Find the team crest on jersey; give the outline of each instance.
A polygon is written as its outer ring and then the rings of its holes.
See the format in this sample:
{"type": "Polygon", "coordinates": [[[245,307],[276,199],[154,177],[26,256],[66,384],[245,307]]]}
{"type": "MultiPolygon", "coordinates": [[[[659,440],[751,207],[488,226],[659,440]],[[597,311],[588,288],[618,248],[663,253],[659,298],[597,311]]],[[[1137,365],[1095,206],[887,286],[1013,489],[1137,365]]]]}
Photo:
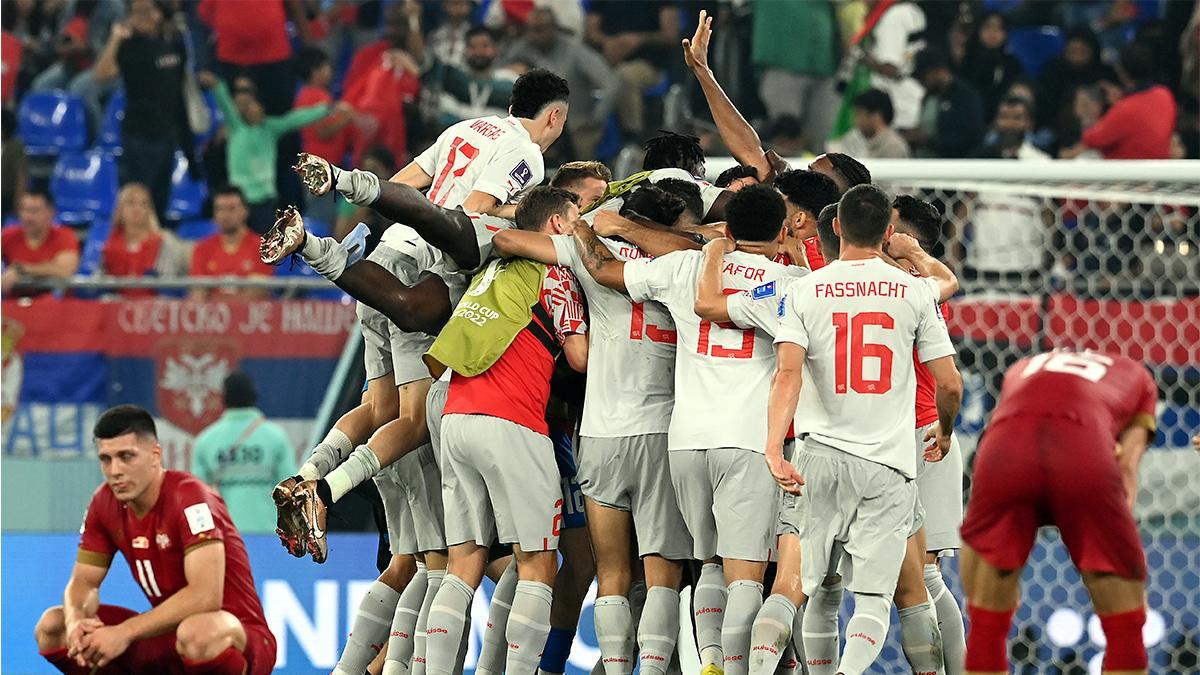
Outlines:
{"type": "Polygon", "coordinates": [[[224,379],[235,369],[239,360],[239,349],[236,341],[219,338],[185,338],[165,340],[159,345],[156,355],[156,401],[161,414],[174,425],[191,434],[198,433],[218,418],[222,411],[222,391],[224,379]]]}
{"type": "Polygon", "coordinates": [[[533,176],[532,170],[526,161],[522,160],[508,175],[515,181],[518,188],[523,187],[529,183],[533,176]]]}
{"type": "Polygon", "coordinates": [[[131,544],[132,548],[137,549],[149,549],[149,539],[144,536],[137,536],[132,539],[131,544]]]}
{"type": "Polygon", "coordinates": [[[776,295],[776,281],[771,281],[756,287],[751,292],[751,297],[756,300],[767,298],[776,295]]]}
{"type": "Polygon", "coordinates": [[[160,550],[169,548],[171,544],[171,540],[169,536],[165,533],[160,532],[156,536],[155,540],[157,545],[160,550]]]}

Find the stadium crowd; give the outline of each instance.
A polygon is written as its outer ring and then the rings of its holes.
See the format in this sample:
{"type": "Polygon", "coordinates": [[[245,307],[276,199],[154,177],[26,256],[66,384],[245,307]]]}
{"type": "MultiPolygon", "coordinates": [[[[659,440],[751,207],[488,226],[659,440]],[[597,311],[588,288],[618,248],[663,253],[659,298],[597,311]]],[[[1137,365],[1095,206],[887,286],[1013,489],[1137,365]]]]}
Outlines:
{"type": "MultiPolygon", "coordinates": [[[[600,159],[623,174],[639,163],[640,143],[659,127],[695,133],[709,156],[725,154],[698,86],[675,54],[698,9],[707,8],[721,26],[711,68],[734,104],[758,129],[766,145],[789,157],[837,150],[860,158],[995,158],[1035,161],[1050,158],[1159,159],[1197,157],[1197,9],[1188,2],[740,2],[587,0],[395,2],[95,0],[32,0],[7,6],[3,15],[3,192],[5,291],[21,276],[259,274],[246,231],[265,232],[282,203],[303,204],[307,218],[340,236],[364,215],[336,197],[308,198],[288,167],[299,150],[390,175],[454,121],[505,111],[516,76],[538,66],[559,73],[572,83],[571,114],[566,134],[547,154],[548,167],[576,159],[600,159]],[[77,152],[41,147],[32,136],[38,102],[59,95],[80,111],[77,152]],[[802,24],[806,38],[797,44],[791,32],[802,24]]],[[[1191,211],[1150,207],[1120,221],[1120,258],[1155,257],[1154,265],[1077,254],[1113,224],[1104,212],[1076,215],[1045,233],[1045,201],[983,198],[939,203],[949,213],[948,254],[964,278],[1027,292],[1074,274],[1100,276],[1105,293],[1117,276],[1186,277],[1195,266],[1200,239],[1191,211]],[[1028,274],[1030,258],[1045,258],[1044,270],[1028,274]]]]}

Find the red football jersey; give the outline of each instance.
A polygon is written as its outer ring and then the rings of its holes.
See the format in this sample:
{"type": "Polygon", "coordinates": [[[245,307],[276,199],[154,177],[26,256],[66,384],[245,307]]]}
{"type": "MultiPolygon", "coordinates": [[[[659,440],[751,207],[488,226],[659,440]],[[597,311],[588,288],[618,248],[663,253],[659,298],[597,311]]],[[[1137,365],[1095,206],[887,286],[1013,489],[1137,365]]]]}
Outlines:
{"type": "Polygon", "coordinates": [[[245,625],[266,625],[244,544],[218,494],[194,476],[182,471],[167,471],[158,500],[145,516],[138,518],[128,506],[118,501],[107,485],[101,485],[94,494],[85,516],[77,558],[79,562],[107,567],[118,549],[128,563],[133,575],[152,606],[157,606],[187,585],[183,558],[189,549],[222,540],[225,548],[225,577],[222,609],[231,613],[245,625]]]}
{"type": "Polygon", "coordinates": [[[1066,418],[1099,430],[1107,430],[1114,440],[1130,426],[1141,426],[1154,432],[1157,390],[1153,379],[1143,364],[1123,356],[1093,352],[1077,352],[1056,350],[1025,358],[1014,364],[1006,373],[999,403],[992,417],[992,425],[1011,418],[1034,417],[1066,418]]]}

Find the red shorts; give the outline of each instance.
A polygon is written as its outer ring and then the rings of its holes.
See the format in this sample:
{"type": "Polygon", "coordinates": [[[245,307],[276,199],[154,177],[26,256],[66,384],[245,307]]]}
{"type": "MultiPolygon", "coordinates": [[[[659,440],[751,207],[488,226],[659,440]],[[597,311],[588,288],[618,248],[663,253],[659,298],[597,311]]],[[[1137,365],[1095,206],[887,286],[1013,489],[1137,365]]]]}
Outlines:
{"type": "MultiPolygon", "coordinates": [[[[125,652],[113,662],[112,667],[116,672],[135,673],[184,673],[182,659],[176,649],[175,632],[133,642],[125,652]]],[[[268,675],[273,669],[277,656],[275,639],[266,626],[254,624],[243,624],[248,642],[242,652],[247,664],[247,675],[268,675]]],[[[97,617],[106,625],[116,625],[138,613],[120,606],[99,605],[97,617]]]]}
{"type": "Polygon", "coordinates": [[[963,541],[996,568],[1011,570],[1023,567],[1035,542],[1039,526],[1056,525],[1076,567],[1082,571],[1114,574],[1124,578],[1144,580],[1146,576],[1145,558],[1115,458],[1114,441],[1103,432],[1069,420],[1043,417],[1005,420],[989,428],[977,452],[971,495],[961,530],[963,541]]]}

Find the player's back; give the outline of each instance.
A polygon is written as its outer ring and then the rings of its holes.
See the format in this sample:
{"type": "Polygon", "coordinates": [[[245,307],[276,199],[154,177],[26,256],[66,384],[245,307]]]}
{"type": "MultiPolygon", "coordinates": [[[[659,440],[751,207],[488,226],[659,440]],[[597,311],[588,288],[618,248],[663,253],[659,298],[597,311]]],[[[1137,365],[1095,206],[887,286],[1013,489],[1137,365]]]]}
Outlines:
{"type": "Polygon", "coordinates": [[[1126,428],[1138,421],[1146,421],[1152,428],[1157,389],[1151,375],[1141,363],[1123,356],[1086,351],[1080,352],[1056,350],[1021,359],[1006,372],[999,403],[992,417],[991,425],[1018,418],[1056,418],[1067,419],[1109,432],[1114,439],[1126,428]]]}
{"type": "Polygon", "coordinates": [[[902,271],[877,258],[862,260],[837,261],[791,284],[784,302],[777,341],[794,342],[806,348],[803,385],[795,419],[797,435],[811,434],[816,440],[854,455],[892,467],[910,477],[915,477],[915,409],[916,375],[911,354],[916,346],[923,362],[955,353],[929,284],[902,271]]]}
{"type": "Polygon", "coordinates": [[[502,204],[511,195],[540,183],[545,175],[540,149],[516,117],[489,116],[464,121],[454,124],[441,133],[436,142],[414,160],[433,178],[428,194],[429,201],[446,208],[459,208],[472,191],[479,190],[494,195],[502,204]]]}

